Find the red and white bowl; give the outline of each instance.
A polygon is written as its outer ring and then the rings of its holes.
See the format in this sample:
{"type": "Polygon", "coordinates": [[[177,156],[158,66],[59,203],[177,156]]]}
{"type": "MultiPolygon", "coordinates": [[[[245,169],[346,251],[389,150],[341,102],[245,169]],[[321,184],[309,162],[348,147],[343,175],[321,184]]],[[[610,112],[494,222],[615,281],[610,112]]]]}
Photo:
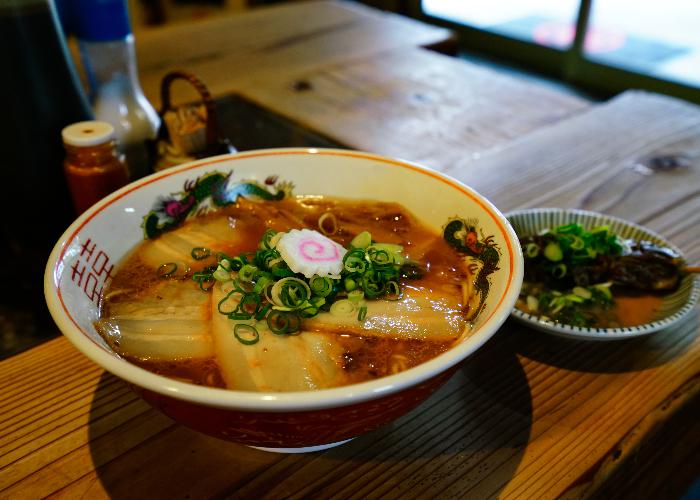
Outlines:
{"type": "Polygon", "coordinates": [[[517,298],[522,281],[523,263],[519,242],[508,221],[488,200],[463,184],[430,169],[407,162],[360,152],[324,149],[279,149],[248,152],[211,158],[170,169],[133,182],[90,208],[67,229],[53,250],[45,272],[45,296],[53,318],[65,336],[91,360],[131,385],[144,399],[178,422],[210,435],[253,446],[280,451],[307,451],[331,446],[387,424],[417,406],[451,376],[457,365],[484,344],[507,318],[517,298]],[[169,197],[174,204],[170,216],[178,217],[177,202],[195,181],[212,172],[228,173],[227,185],[253,184],[272,193],[293,188],[294,195],[317,195],[399,202],[439,233],[455,218],[469,223],[499,251],[498,269],[488,276],[489,289],[484,308],[474,322],[473,332],[452,349],[417,367],[376,380],[343,387],[305,392],[269,393],[237,391],[203,387],[173,380],[142,369],[117,356],[95,330],[93,323],[99,316],[100,292],[122,258],[144,238],[143,218],[157,205],[164,211],[163,199],[169,197]]]}

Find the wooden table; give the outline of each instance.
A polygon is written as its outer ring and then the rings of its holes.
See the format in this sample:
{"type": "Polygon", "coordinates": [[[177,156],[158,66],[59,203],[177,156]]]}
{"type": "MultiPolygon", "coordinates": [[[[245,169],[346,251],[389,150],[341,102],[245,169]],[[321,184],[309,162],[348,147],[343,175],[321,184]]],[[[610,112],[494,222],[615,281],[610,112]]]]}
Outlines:
{"type": "MultiPolygon", "coordinates": [[[[684,323],[647,337],[612,343],[569,341],[542,334],[510,321],[476,355],[466,360],[448,383],[420,407],[389,426],[328,451],[301,455],[272,454],[203,436],[178,425],[143,403],[126,385],[87,360],[61,338],[0,362],[0,497],[170,498],[389,497],[611,497],[648,498],[675,497],[700,471],[700,358],[699,317],[697,308],[684,323]]],[[[170,66],[192,67],[211,83],[217,95],[236,92],[348,145],[417,160],[454,176],[488,196],[502,210],[536,206],[578,207],[608,212],[643,224],[674,240],[692,262],[700,262],[700,108],[671,99],[632,91],[597,105],[418,48],[450,39],[448,33],[390,17],[337,2],[276,8],[226,20],[167,29],[142,42],[139,53],[146,90],[170,66]],[[200,35],[213,26],[247,45],[231,50],[200,35]],[[677,168],[652,168],[658,156],[675,156],[677,168]],[[299,78],[312,84],[304,93],[293,90],[299,78]],[[274,34],[265,20],[275,19],[282,30],[274,34]],[[202,54],[227,61],[227,65],[210,64],[202,54]],[[168,38],[182,45],[166,52],[168,38]],[[304,18],[304,26],[283,20],[304,18]]]]}

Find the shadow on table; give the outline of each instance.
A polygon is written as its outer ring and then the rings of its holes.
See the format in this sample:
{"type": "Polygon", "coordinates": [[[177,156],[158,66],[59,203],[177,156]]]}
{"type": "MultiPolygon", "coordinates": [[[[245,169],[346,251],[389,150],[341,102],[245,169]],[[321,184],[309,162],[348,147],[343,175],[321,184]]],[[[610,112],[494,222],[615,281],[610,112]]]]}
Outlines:
{"type": "Polygon", "coordinates": [[[698,311],[681,324],[645,337],[610,343],[565,340],[534,331],[511,321],[486,345],[462,364],[454,376],[422,405],[390,425],[338,447],[321,452],[295,455],[268,453],[205,436],[176,424],[140,400],[124,383],[105,373],[95,391],[90,418],[90,451],[97,470],[97,478],[81,480],[87,494],[98,484],[112,498],[148,497],[153,498],[194,498],[218,496],[250,497],[358,495],[365,496],[436,495],[483,498],[499,495],[517,471],[532,431],[533,407],[531,392],[524,368],[529,360],[569,370],[597,373],[616,373],[640,370],[670,361],[685,352],[698,334],[698,311]]]}
{"type": "Polygon", "coordinates": [[[519,343],[518,353],[538,362],[573,371],[597,373],[618,373],[642,370],[665,364],[682,355],[696,339],[699,329],[700,320],[697,308],[681,322],[666,329],[640,337],[613,341],[592,341],[561,338],[546,333],[533,330],[519,324],[513,323],[513,334],[522,336],[524,340],[519,343]]]}
{"type": "Polygon", "coordinates": [[[278,455],[258,451],[244,446],[207,436],[177,424],[147,404],[122,381],[105,371],[96,389],[91,408],[89,431],[89,444],[91,457],[96,470],[96,477],[87,476],[71,486],[73,495],[88,498],[106,496],[113,499],[207,498],[216,497],[234,485],[280,459],[278,455]]]}
{"type": "Polygon", "coordinates": [[[527,379],[511,343],[497,335],[476,354],[468,359],[446,385],[415,410],[391,425],[326,453],[326,457],[339,463],[338,469],[317,485],[314,494],[338,492],[337,482],[353,484],[340,491],[368,496],[387,494],[393,497],[426,495],[453,496],[496,497],[517,470],[530,434],[532,422],[532,404],[527,379]]]}
{"type": "Polygon", "coordinates": [[[300,494],[321,497],[332,494],[349,494],[360,490],[370,496],[386,492],[392,496],[400,496],[402,492],[443,491],[453,486],[461,495],[473,489],[478,496],[496,495],[510,479],[519,465],[531,428],[532,408],[527,380],[513,348],[507,343],[492,341],[460,367],[454,376],[426,402],[393,424],[333,449],[315,453],[288,455],[264,452],[206,436],[176,424],[143,402],[121,381],[105,372],[96,390],[90,416],[90,450],[97,472],[97,481],[85,488],[103,488],[111,498],[133,498],[137,491],[139,497],[160,498],[195,498],[227,495],[256,497],[300,494]]]}

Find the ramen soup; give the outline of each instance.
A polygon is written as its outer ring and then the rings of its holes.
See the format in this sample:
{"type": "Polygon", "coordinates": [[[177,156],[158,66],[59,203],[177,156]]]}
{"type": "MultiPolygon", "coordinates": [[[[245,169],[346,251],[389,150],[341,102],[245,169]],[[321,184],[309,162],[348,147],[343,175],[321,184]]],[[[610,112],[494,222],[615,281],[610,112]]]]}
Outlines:
{"type": "MultiPolygon", "coordinates": [[[[219,211],[190,219],[178,228],[138,245],[122,262],[104,293],[97,329],[117,354],[141,367],[161,375],[196,384],[247,391],[300,391],[340,386],[370,380],[409,369],[446,351],[470,331],[469,310],[474,311],[476,298],[469,292],[473,268],[435,232],[420,222],[400,204],[350,201],[320,197],[303,197],[278,201],[252,201],[244,199],[219,211]],[[377,297],[372,297],[379,287],[360,278],[333,277],[334,269],[287,271],[281,287],[252,263],[254,259],[267,258],[269,266],[288,267],[274,256],[283,254],[283,237],[293,233],[328,239],[344,256],[341,264],[356,271],[370,262],[369,255],[398,278],[377,297]],[[295,317],[276,300],[305,301],[295,317]],[[326,274],[305,280],[302,272],[326,274]],[[310,284],[312,298],[306,297],[303,282],[310,284]],[[321,288],[332,283],[331,292],[321,288]]],[[[305,249],[316,251],[316,260],[328,265],[326,251],[307,241],[305,249]]]]}

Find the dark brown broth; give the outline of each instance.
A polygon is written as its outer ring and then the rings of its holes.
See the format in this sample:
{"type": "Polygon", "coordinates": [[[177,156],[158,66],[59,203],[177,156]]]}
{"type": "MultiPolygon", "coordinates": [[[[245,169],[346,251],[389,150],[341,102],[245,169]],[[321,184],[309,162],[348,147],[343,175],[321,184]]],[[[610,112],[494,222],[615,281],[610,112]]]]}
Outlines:
{"type": "MultiPolygon", "coordinates": [[[[662,303],[662,297],[658,295],[627,295],[615,294],[613,304],[606,306],[596,305],[585,308],[586,312],[592,315],[596,319],[591,326],[597,328],[615,328],[639,326],[651,322],[660,308],[662,303]]],[[[521,311],[527,314],[532,314],[523,299],[519,297],[515,306],[521,311]]]]}
{"type": "MultiPolygon", "coordinates": [[[[382,339],[374,337],[366,338],[342,334],[336,336],[336,340],[343,348],[343,368],[345,376],[340,385],[349,385],[393,374],[418,365],[448,350],[452,343],[415,340],[382,339]]],[[[202,359],[186,359],[174,361],[157,361],[126,356],[127,360],[149,371],[178,380],[204,386],[223,388],[227,387],[216,360],[212,358],[202,359]]]]}
{"type": "Polygon", "coordinates": [[[136,357],[125,356],[125,359],[145,369],[154,373],[178,380],[199,385],[220,388],[225,388],[226,385],[222,376],[216,360],[212,358],[202,359],[185,359],[174,361],[167,360],[167,361],[143,359],[136,357]]]}
{"type": "MultiPolygon", "coordinates": [[[[232,257],[243,252],[254,252],[260,239],[267,228],[283,231],[305,227],[318,230],[318,219],[325,212],[333,212],[338,224],[338,233],[328,236],[347,247],[352,238],[361,231],[370,231],[375,241],[402,244],[411,258],[419,261],[429,270],[424,277],[412,283],[430,288],[434,285],[458,285],[470,276],[467,268],[459,255],[437,234],[419,222],[400,205],[392,203],[346,201],[317,197],[298,200],[286,200],[278,202],[254,202],[242,199],[237,203],[218,212],[188,221],[185,225],[197,224],[212,217],[227,217],[233,231],[246,231],[245,244],[231,244],[224,235],[221,242],[211,249],[215,252],[223,251],[232,257]]],[[[452,343],[426,340],[402,340],[387,338],[371,338],[340,334],[333,337],[343,349],[343,370],[345,377],[339,384],[344,385],[373,379],[410,368],[433,358],[449,349],[452,343]]],[[[138,248],[120,265],[105,295],[101,317],[109,317],[110,305],[123,300],[131,300],[149,292],[150,288],[160,282],[153,268],[143,261],[138,248]],[[112,293],[116,290],[129,293],[112,293]]],[[[161,375],[202,385],[221,387],[226,386],[215,359],[170,361],[157,361],[141,359],[128,352],[120,352],[119,346],[112,344],[116,351],[133,363],[161,375]]],[[[215,257],[199,262],[191,262],[191,272],[182,279],[183,286],[197,286],[189,277],[192,273],[216,262],[215,257]]]]}
{"type": "Polygon", "coordinates": [[[629,327],[642,325],[651,322],[661,306],[662,298],[656,295],[635,295],[633,296],[615,295],[613,306],[607,311],[607,315],[601,314],[599,317],[599,327],[607,328],[618,327],[629,327]]]}

